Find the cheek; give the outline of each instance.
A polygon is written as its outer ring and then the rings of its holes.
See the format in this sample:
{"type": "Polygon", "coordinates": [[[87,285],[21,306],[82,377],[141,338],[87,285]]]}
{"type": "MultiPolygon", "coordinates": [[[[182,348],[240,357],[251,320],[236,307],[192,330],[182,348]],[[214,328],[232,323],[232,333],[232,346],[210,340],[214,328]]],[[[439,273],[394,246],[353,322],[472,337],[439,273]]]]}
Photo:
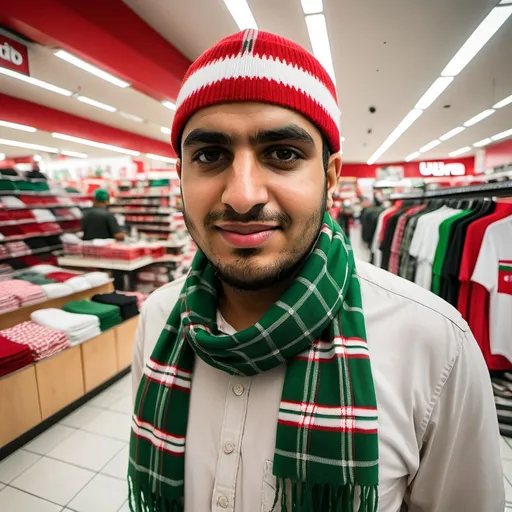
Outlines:
{"type": "Polygon", "coordinates": [[[182,181],[182,194],[187,215],[192,218],[196,219],[200,218],[204,218],[207,213],[213,209],[218,202],[218,194],[215,185],[211,183],[206,184],[200,180],[193,182],[191,179],[182,181]]]}
{"type": "Polygon", "coordinates": [[[303,179],[301,180],[288,180],[278,185],[275,189],[275,196],[281,209],[289,215],[294,220],[299,220],[307,218],[317,211],[322,200],[324,189],[324,182],[317,179],[303,179]]]}

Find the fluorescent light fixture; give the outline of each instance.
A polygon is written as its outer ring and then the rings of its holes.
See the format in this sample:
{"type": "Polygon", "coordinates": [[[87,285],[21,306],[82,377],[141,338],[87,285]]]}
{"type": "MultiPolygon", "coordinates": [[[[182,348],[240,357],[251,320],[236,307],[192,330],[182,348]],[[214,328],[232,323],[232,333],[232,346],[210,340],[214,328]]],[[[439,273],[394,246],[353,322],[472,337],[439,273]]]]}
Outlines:
{"type": "Polygon", "coordinates": [[[305,15],[317,14],[323,12],[323,1],[321,0],[301,0],[302,8],[305,15]]]}
{"type": "Polygon", "coordinates": [[[258,27],[251,10],[246,0],[224,0],[224,2],[235,22],[238,26],[239,30],[254,29],[258,30],[258,27]]]}
{"type": "Polygon", "coordinates": [[[0,121],[0,126],[1,126],[27,132],[35,132],[38,130],[35,128],[30,126],[4,121],[0,121]]]}
{"type": "Polygon", "coordinates": [[[340,137],[340,142],[345,142],[346,138],[345,140],[345,137],[340,137]]]}
{"type": "Polygon", "coordinates": [[[406,157],[405,156],[405,161],[407,161],[408,162],[413,160],[419,156],[420,156],[421,153],[418,151],[415,152],[411,154],[406,157]]]}
{"type": "Polygon", "coordinates": [[[127,154],[134,156],[140,155],[140,152],[123,148],[116,146],[111,145],[89,140],[67,135],[53,132],[55,133],[50,134],[55,138],[72,142],[74,142],[92,147],[96,147],[120,153],[127,154]]]}
{"type": "Polygon", "coordinates": [[[84,61],[63,50],[59,50],[54,53],[54,55],[65,61],[90,73],[110,83],[119,87],[124,88],[129,87],[131,84],[116,77],[84,61]]]}
{"type": "Polygon", "coordinates": [[[0,153],[0,161],[4,160],[6,157],[5,153],[0,153]]]}
{"type": "Polygon", "coordinates": [[[171,110],[176,110],[176,105],[170,101],[166,100],[164,100],[163,102],[162,100],[162,105],[167,108],[171,110]]]}
{"type": "Polygon", "coordinates": [[[441,140],[437,139],[420,148],[418,152],[423,153],[427,152],[441,144],[441,140]]]}
{"type": "Polygon", "coordinates": [[[493,109],[487,109],[465,122],[464,125],[466,127],[470,127],[493,114],[496,111],[493,109]]]}
{"type": "Polygon", "coordinates": [[[33,160],[37,162],[41,162],[43,160],[41,156],[38,154],[37,154],[33,156],[33,160]]]}
{"type": "Polygon", "coordinates": [[[439,77],[431,86],[420,99],[414,108],[424,110],[428,108],[442,93],[446,88],[450,85],[454,78],[452,77],[439,77]]]}
{"type": "Polygon", "coordinates": [[[176,158],[171,158],[153,154],[146,154],[146,157],[151,158],[149,159],[165,162],[174,164],[178,161],[177,160],[176,158]]]}
{"type": "Polygon", "coordinates": [[[27,83],[62,95],[67,96],[72,96],[72,92],[41,80],[20,73],[4,68],[0,68],[0,74],[23,81],[27,83]]]}
{"type": "Polygon", "coordinates": [[[512,95],[510,95],[497,103],[491,108],[495,109],[498,109],[503,107],[511,103],[512,103],[512,95]]]}
{"type": "Polygon", "coordinates": [[[314,14],[305,17],[310,40],[314,54],[330,75],[334,83],[336,83],[327,28],[324,14],[314,14]]]}
{"type": "Polygon", "coordinates": [[[505,131],[504,131],[497,134],[491,137],[492,141],[497,141],[508,137],[512,137],[512,129],[510,129],[505,131]]]}
{"type": "Polygon", "coordinates": [[[512,5],[504,7],[500,6],[493,8],[484,20],[480,24],[455,55],[442,72],[441,76],[449,76],[453,77],[458,75],[492,37],[507,20],[512,13],[512,5]]]}
{"type": "Polygon", "coordinates": [[[111,112],[116,112],[116,108],[105,104],[87,97],[83,96],[77,96],[77,100],[79,101],[95,107],[98,108],[111,112]]]}
{"type": "Polygon", "coordinates": [[[119,110],[119,114],[123,117],[130,120],[141,123],[144,122],[144,119],[138,116],[128,113],[120,111],[119,110]]]}
{"type": "Polygon", "coordinates": [[[460,126],[451,130],[440,137],[439,138],[440,140],[444,142],[457,135],[466,129],[465,127],[461,126],[460,126]]]}
{"type": "Polygon", "coordinates": [[[467,146],[466,146],[450,153],[449,154],[450,157],[456,157],[471,151],[471,147],[467,146]]]}
{"type": "Polygon", "coordinates": [[[415,109],[410,111],[383,143],[371,157],[366,164],[371,165],[376,162],[377,159],[394,144],[409,127],[423,114],[423,110],[415,109]]]}
{"type": "Polygon", "coordinates": [[[84,153],[71,151],[63,150],[59,152],[61,153],[60,154],[67,156],[79,158],[88,158],[88,155],[84,153]]]}
{"type": "Polygon", "coordinates": [[[58,149],[56,148],[44,146],[36,144],[22,142],[4,139],[0,139],[0,145],[4,145],[9,146],[35,150],[42,151],[50,153],[58,153],[58,149]]]}
{"type": "Polygon", "coordinates": [[[473,144],[474,147],[482,147],[487,145],[491,143],[492,142],[491,138],[485,138],[473,144]]]}
{"type": "Polygon", "coordinates": [[[160,130],[162,133],[170,135],[171,133],[171,129],[167,127],[161,127],[160,130]]]}

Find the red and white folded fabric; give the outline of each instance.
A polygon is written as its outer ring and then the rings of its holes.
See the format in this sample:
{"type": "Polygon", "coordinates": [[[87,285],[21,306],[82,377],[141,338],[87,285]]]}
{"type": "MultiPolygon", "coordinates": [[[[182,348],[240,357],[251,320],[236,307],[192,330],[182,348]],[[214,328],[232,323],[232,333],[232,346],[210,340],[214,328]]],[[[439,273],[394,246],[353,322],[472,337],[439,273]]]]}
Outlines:
{"type": "Polygon", "coordinates": [[[42,360],[70,347],[70,343],[65,332],[52,329],[31,321],[26,321],[11,328],[0,331],[0,335],[13,342],[28,346],[30,350],[34,361],[42,360]]]}
{"type": "Polygon", "coordinates": [[[30,271],[36,272],[40,274],[45,276],[50,273],[55,272],[59,272],[63,270],[59,267],[53,265],[45,264],[41,264],[30,267],[30,271]]]}
{"type": "Polygon", "coordinates": [[[26,346],[12,341],[0,335],[0,377],[6,375],[33,363],[33,357],[30,349],[26,346]]]}
{"type": "Polygon", "coordinates": [[[20,304],[19,300],[12,294],[5,291],[0,290],[0,314],[1,314],[13,311],[19,308],[20,304]]]}
{"type": "Polygon", "coordinates": [[[0,282],[0,292],[1,292],[13,295],[19,302],[19,306],[25,306],[45,301],[48,298],[40,286],[21,280],[8,280],[0,282]]]}
{"type": "Polygon", "coordinates": [[[58,271],[47,273],[46,272],[45,277],[52,279],[58,282],[65,282],[82,275],[77,273],[72,272],[64,271],[61,269],[58,271]]]}

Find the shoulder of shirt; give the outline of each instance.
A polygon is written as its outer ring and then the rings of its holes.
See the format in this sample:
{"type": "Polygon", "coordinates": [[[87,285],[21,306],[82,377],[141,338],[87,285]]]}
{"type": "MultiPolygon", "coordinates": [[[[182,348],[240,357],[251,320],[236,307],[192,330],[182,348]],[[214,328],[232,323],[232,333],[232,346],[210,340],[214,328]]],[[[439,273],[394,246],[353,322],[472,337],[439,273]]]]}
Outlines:
{"type": "Polygon", "coordinates": [[[414,316],[411,321],[417,322],[419,317],[426,322],[425,316],[429,312],[450,323],[460,331],[465,332],[469,330],[468,325],[457,310],[445,301],[431,292],[413,283],[394,274],[362,261],[356,261],[357,270],[360,281],[363,294],[366,291],[370,293],[378,291],[387,295],[387,299],[396,303],[396,308],[398,311],[405,306],[413,306],[418,309],[418,316],[414,316]]]}
{"type": "Polygon", "coordinates": [[[165,285],[160,287],[149,295],[144,304],[141,312],[144,316],[149,315],[151,316],[155,314],[162,313],[166,315],[169,315],[179,298],[181,291],[186,279],[186,275],[165,285]]]}

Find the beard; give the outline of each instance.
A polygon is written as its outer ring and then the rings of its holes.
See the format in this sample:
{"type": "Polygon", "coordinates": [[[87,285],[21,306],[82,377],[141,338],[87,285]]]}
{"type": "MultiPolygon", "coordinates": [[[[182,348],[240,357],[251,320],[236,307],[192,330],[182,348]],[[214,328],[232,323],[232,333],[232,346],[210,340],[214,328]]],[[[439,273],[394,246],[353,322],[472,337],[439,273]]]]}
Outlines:
{"type": "MultiPolygon", "coordinates": [[[[215,271],[218,278],[233,289],[241,291],[255,291],[262,290],[287,281],[297,274],[309,256],[316,243],[323,224],[323,218],[327,203],[327,183],[321,203],[297,231],[300,235],[292,244],[285,247],[280,252],[271,265],[258,265],[254,259],[265,250],[260,248],[232,249],[236,259],[234,263],[225,263],[201,242],[194,224],[186,213],[185,203],[183,201],[183,213],[186,226],[193,240],[206,257],[215,271]]],[[[260,209],[252,209],[248,214],[240,215],[235,212],[212,213],[207,216],[204,223],[207,230],[214,220],[236,221],[240,222],[275,221],[278,216],[280,220],[286,219],[289,228],[293,223],[292,219],[287,215],[267,215],[260,209]]]]}

